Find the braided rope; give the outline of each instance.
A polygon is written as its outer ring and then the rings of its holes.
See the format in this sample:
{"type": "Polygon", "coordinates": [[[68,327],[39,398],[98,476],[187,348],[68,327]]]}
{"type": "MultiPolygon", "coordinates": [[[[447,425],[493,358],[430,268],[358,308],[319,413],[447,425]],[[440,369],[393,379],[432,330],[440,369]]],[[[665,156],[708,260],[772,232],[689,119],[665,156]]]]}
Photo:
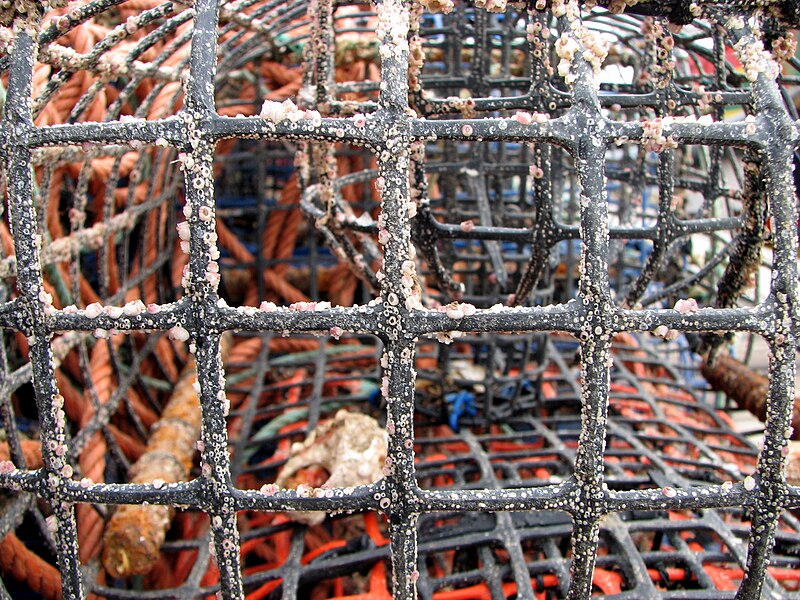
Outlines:
{"type": "Polygon", "coordinates": [[[27,548],[14,533],[9,533],[0,543],[0,570],[6,573],[10,573],[17,580],[26,582],[32,591],[39,594],[46,600],[61,600],[61,577],[57,569],[27,548]]]}

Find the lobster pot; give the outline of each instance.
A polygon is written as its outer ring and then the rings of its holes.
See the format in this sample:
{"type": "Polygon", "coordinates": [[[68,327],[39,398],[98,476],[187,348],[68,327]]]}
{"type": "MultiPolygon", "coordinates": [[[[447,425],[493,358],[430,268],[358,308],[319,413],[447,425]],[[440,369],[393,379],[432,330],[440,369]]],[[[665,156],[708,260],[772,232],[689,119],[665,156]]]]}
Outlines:
{"type": "Polygon", "coordinates": [[[322,599],[779,598],[800,597],[800,451],[794,446],[798,305],[798,216],[794,165],[799,136],[794,98],[799,69],[794,31],[800,18],[795,2],[487,0],[280,1],[20,0],[0,10],[2,108],[0,258],[0,596],[11,598],[175,598],[322,599]],[[758,444],[741,434],[727,411],[735,395],[765,422],[758,444]],[[768,376],[751,374],[730,355],[764,365],[768,376]]]}

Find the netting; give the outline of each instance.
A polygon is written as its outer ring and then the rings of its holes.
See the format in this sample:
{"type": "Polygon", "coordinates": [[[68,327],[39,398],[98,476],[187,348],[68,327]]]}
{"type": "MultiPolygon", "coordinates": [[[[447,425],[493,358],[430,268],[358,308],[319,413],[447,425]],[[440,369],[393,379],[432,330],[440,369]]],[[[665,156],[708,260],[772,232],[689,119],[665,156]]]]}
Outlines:
{"type": "Polygon", "coordinates": [[[798,316],[798,217],[793,170],[798,139],[794,93],[799,68],[792,29],[800,14],[793,2],[530,2],[429,0],[422,2],[167,2],[98,0],[66,6],[20,0],[0,12],[0,68],[3,74],[2,179],[7,208],[0,223],[1,308],[0,593],[5,597],[194,598],[209,595],[255,598],[438,598],[739,598],[800,596],[797,476],[785,478],[793,420],[798,316]],[[739,435],[698,372],[725,358],[736,334],[766,340],[770,353],[762,448],[739,435]]]}

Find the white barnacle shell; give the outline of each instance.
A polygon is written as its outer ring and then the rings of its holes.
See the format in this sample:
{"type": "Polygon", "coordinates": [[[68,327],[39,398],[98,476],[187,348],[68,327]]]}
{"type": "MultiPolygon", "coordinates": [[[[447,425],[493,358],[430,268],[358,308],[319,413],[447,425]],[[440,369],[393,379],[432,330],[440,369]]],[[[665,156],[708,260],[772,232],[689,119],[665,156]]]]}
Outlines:
{"type": "Polygon", "coordinates": [[[179,325],[176,325],[169,330],[169,337],[174,340],[181,342],[185,341],[189,339],[189,332],[183,327],[179,325]]]}
{"type": "Polygon", "coordinates": [[[674,306],[674,310],[675,310],[682,314],[690,314],[698,311],[699,309],[697,301],[693,298],[689,298],[685,299],[681,299],[677,300],[674,306]]]}
{"type": "Polygon", "coordinates": [[[86,317],[90,319],[93,319],[103,314],[103,308],[101,304],[97,302],[89,304],[86,308],[84,312],[86,317]]]}
{"type": "Polygon", "coordinates": [[[136,300],[132,301],[125,304],[122,309],[124,314],[129,317],[134,317],[139,315],[146,311],[146,307],[147,308],[141,299],[136,300]]]}
{"type": "Polygon", "coordinates": [[[286,108],[282,103],[269,100],[266,100],[262,106],[260,113],[261,117],[275,123],[278,123],[286,117],[286,108]]]}

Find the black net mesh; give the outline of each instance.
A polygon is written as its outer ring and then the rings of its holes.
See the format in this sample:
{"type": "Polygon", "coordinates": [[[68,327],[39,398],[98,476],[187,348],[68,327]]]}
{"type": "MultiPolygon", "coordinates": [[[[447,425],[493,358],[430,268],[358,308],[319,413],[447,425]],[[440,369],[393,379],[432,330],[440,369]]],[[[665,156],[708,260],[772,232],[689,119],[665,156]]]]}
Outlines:
{"type": "Polygon", "coordinates": [[[800,538],[793,436],[798,315],[798,214],[793,174],[797,141],[795,33],[800,13],[794,2],[637,2],[388,0],[376,5],[344,2],[95,0],[70,4],[20,0],[0,10],[0,65],[3,105],[0,182],[6,200],[0,226],[0,375],[0,596],[11,597],[198,598],[436,598],[800,598],[800,538]],[[762,447],[741,436],[699,372],[727,359],[735,336],[748,348],[769,348],[768,379],[739,380],[765,421],[762,447]]]}

